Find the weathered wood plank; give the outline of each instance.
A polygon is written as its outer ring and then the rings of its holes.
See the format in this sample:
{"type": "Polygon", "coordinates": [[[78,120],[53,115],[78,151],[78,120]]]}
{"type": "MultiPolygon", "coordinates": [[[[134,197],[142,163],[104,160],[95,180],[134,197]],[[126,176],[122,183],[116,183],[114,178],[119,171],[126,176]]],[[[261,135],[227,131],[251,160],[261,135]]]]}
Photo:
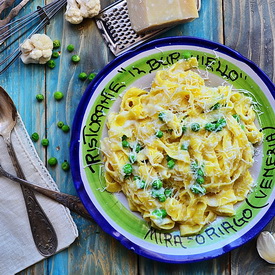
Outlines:
{"type": "MultiPolygon", "coordinates": [[[[70,133],[64,133],[56,127],[56,123],[60,120],[71,127],[73,122],[75,112],[82,95],[88,85],[88,81],[82,81],[78,79],[79,73],[84,72],[88,74],[92,72],[98,73],[113,57],[102,40],[102,36],[97,29],[93,20],[89,18],[79,25],[72,25],[64,20],[63,12],[57,15],[54,22],[47,29],[47,34],[54,39],[62,41],[60,57],[56,60],[57,66],[52,70],[47,70],[46,75],[46,87],[48,96],[47,115],[47,127],[48,135],[52,144],[48,150],[48,157],[56,156],[60,164],[54,168],[48,168],[62,191],[71,194],[76,194],[72,179],[70,173],[63,172],[60,166],[65,159],[69,160],[69,151],[70,133]],[[56,102],[53,98],[54,91],[60,91],[64,93],[64,97],[60,102],[56,102]],[[73,54],[79,55],[81,59],[80,63],[75,64],[70,61],[73,54]],[[71,54],[65,49],[69,43],[75,45],[75,51],[71,54]]],[[[134,253],[130,253],[120,244],[95,224],[73,215],[79,231],[80,236],[72,246],[68,249],[49,259],[47,272],[50,274],[66,274],[106,274],[137,274],[137,257],[134,253]]],[[[102,1],[102,6],[108,5],[111,1],[102,1]]]]}
{"type": "MultiPolygon", "coordinates": [[[[45,102],[38,103],[35,98],[36,94],[40,93],[45,94],[45,78],[44,65],[26,65],[21,62],[21,60],[17,60],[4,74],[0,75],[0,85],[5,88],[13,100],[19,112],[26,127],[27,131],[30,135],[34,132],[38,132],[41,137],[45,136],[45,102]]],[[[34,1],[30,1],[21,11],[17,16],[17,18],[36,10],[38,4],[39,5],[43,6],[44,2],[43,0],[38,0],[34,1]]],[[[46,264],[42,261],[23,273],[27,274],[33,273],[36,274],[43,274],[46,264]]],[[[43,161],[45,158],[45,150],[38,141],[35,145],[37,152],[43,161]]],[[[18,43],[13,44],[12,50],[24,41],[25,37],[23,36],[18,43]]],[[[1,61],[3,57],[3,54],[1,54],[1,61]]]]}
{"type": "MultiPolygon", "coordinates": [[[[12,98],[25,124],[28,133],[38,132],[42,136],[44,136],[45,122],[45,107],[44,103],[38,103],[35,98],[36,94],[41,93],[43,94],[45,90],[44,73],[44,65],[24,65],[19,58],[4,74],[0,75],[0,85],[5,88],[12,98]]],[[[35,10],[36,10],[37,5],[43,5],[43,0],[37,0],[35,4],[32,0],[23,8],[16,18],[18,18],[35,10]]],[[[10,52],[17,47],[27,38],[23,35],[18,41],[18,43],[14,43],[9,49],[10,52]]],[[[43,160],[45,153],[44,148],[37,143],[35,146],[41,157],[43,160]]],[[[0,59],[2,60],[6,53],[0,53],[0,59]]]]}
{"type": "Polygon", "coordinates": [[[210,40],[221,43],[223,43],[223,19],[222,0],[209,1],[205,0],[201,0],[201,9],[199,13],[199,18],[189,23],[179,25],[172,29],[163,36],[192,36],[210,40]]]}
{"type": "MultiPolygon", "coordinates": [[[[223,43],[223,16],[222,1],[210,1],[202,0],[202,7],[200,13],[200,17],[192,22],[180,25],[170,30],[161,36],[167,37],[172,36],[193,36],[214,41],[216,42],[223,43]]],[[[153,261],[140,257],[140,274],[148,275],[149,274],[229,274],[229,264],[230,262],[229,253],[216,259],[205,261],[200,263],[182,264],[170,264],[153,261]]]]}
{"type": "Polygon", "coordinates": [[[224,1],[224,8],[225,14],[224,18],[225,40],[226,45],[236,50],[255,63],[275,82],[274,68],[275,60],[274,52],[275,50],[275,33],[274,29],[275,25],[275,20],[274,16],[275,12],[275,3],[271,0],[246,0],[242,1],[224,1]]]}
{"type": "MultiPolygon", "coordinates": [[[[45,151],[38,142],[36,147],[40,156],[46,161],[51,156],[57,157],[59,164],[56,168],[47,167],[58,185],[61,191],[72,194],[76,193],[70,173],[63,172],[60,165],[65,159],[69,161],[69,151],[70,133],[66,134],[56,127],[56,122],[60,120],[71,126],[77,106],[88,83],[79,80],[77,75],[81,72],[99,72],[113,57],[103,42],[93,20],[85,20],[82,24],[74,26],[65,21],[63,17],[64,10],[51,20],[51,24],[46,29],[46,33],[53,39],[59,39],[62,43],[60,57],[56,60],[57,66],[52,71],[44,66],[32,65],[26,66],[19,61],[14,64],[7,73],[1,76],[0,81],[2,86],[10,90],[30,134],[36,130],[42,137],[48,137],[51,145],[45,151]],[[75,44],[75,53],[81,56],[82,61],[77,65],[70,63],[70,55],[66,50],[67,44],[75,44]],[[64,99],[57,103],[52,96],[55,91],[63,91],[64,99]],[[38,104],[34,97],[38,93],[45,94],[45,101],[38,104]]],[[[73,245],[58,254],[27,269],[19,274],[76,274],[80,273],[85,274],[130,274],[137,274],[137,256],[123,247],[121,244],[105,233],[95,224],[73,214],[80,236],[73,245]]],[[[34,3],[24,10],[24,15],[35,9],[37,5],[44,5],[43,1],[33,1],[34,3]]],[[[112,1],[102,1],[102,7],[107,6],[112,1]]]]}
{"type": "MultiPolygon", "coordinates": [[[[259,1],[255,0],[245,0],[243,1],[224,1],[224,14],[225,44],[230,47],[236,50],[257,64],[270,78],[274,83],[275,79],[274,69],[275,67],[275,59],[274,55],[275,47],[275,20],[274,16],[275,12],[275,5],[274,1],[270,0],[259,1]]],[[[231,252],[232,256],[231,266],[232,274],[275,274],[275,270],[273,266],[267,263],[258,256],[256,249],[256,238],[243,246],[231,252]]],[[[266,229],[270,231],[275,231],[275,224],[273,220],[266,229]]]]}

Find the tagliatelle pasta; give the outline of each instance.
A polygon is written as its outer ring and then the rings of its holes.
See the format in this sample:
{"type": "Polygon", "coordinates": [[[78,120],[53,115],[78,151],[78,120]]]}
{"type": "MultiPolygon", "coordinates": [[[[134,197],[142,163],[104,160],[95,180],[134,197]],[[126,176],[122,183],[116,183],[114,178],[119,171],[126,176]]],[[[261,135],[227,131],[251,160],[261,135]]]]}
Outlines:
{"type": "Polygon", "coordinates": [[[109,114],[107,125],[109,135],[102,140],[101,148],[104,156],[106,185],[109,192],[123,192],[127,198],[131,210],[140,212],[144,219],[151,223],[153,227],[169,230],[178,227],[182,236],[186,236],[196,234],[207,224],[215,220],[217,216],[231,216],[235,214],[234,207],[236,203],[244,200],[253,186],[253,179],[249,171],[253,164],[254,149],[253,145],[262,141],[262,134],[255,125],[255,115],[252,99],[243,93],[234,89],[230,86],[208,87],[202,77],[192,69],[197,67],[197,61],[194,57],[187,60],[181,60],[169,68],[157,72],[149,92],[135,87],[128,90],[123,96],[119,112],[109,114]]]}

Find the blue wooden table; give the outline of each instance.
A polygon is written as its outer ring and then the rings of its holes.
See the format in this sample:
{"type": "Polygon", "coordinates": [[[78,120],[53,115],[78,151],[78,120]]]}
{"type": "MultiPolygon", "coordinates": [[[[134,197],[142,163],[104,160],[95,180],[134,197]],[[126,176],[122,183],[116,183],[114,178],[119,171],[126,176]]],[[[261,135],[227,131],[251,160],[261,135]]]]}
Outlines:
{"type": "MultiPolygon", "coordinates": [[[[53,69],[37,65],[25,65],[18,59],[4,74],[0,75],[0,85],[8,91],[15,103],[29,133],[38,132],[41,137],[46,137],[51,140],[51,145],[46,149],[39,144],[35,144],[38,154],[46,164],[48,158],[52,156],[56,157],[60,163],[69,159],[69,153],[70,133],[56,132],[56,125],[57,121],[64,121],[67,125],[72,125],[74,115],[81,97],[89,82],[78,80],[79,72],[97,73],[115,57],[104,43],[101,35],[92,19],[88,19],[79,25],[72,25],[64,20],[64,8],[51,21],[44,31],[48,35],[54,40],[61,40],[61,55],[56,61],[57,66],[53,69]],[[75,53],[81,57],[81,62],[74,64],[70,61],[71,54],[66,51],[67,44],[75,44],[75,53]],[[65,96],[64,100],[58,102],[54,100],[53,95],[54,91],[62,91],[65,96]],[[42,103],[38,103],[34,96],[39,93],[43,94],[45,99],[42,103]]],[[[191,274],[275,274],[274,266],[268,264],[259,257],[256,250],[256,239],[251,241],[243,246],[215,259],[193,264],[173,264],[161,263],[141,257],[123,247],[120,243],[104,232],[96,223],[88,221],[72,213],[80,234],[78,239],[67,249],[21,272],[20,274],[33,274],[37,275],[48,274],[191,274]]],[[[275,82],[275,32],[275,2],[271,0],[233,0],[229,1],[221,0],[202,0],[202,6],[199,19],[187,24],[177,26],[161,36],[193,36],[207,39],[224,44],[236,50],[253,61],[275,82]]],[[[62,192],[77,195],[70,172],[65,172],[58,166],[54,168],[47,167],[62,192]]],[[[33,0],[28,3],[20,13],[20,17],[34,10],[38,5],[42,6],[51,1],[33,0]]],[[[275,231],[275,224],[274,220],[268,225],[267,230],[275,231]]],[[[115,1],[108,0],[101,0],[102,8],[115,1]]]]}

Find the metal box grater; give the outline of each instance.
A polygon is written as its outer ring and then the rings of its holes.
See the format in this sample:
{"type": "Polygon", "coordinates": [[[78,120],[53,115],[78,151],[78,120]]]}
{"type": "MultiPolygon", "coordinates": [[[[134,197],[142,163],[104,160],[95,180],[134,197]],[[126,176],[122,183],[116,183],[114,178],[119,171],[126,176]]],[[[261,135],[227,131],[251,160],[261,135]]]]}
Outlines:
{"type": "MultiPolygon", "coordinates": [[[[95,18],[96,23],[102,35],[105,42],[113,53],[116,56],[142,43],[159,34],[164,32],[170,28],[167,28],[154,31],[146,34],[138,35],[132,28],[128,12],[126,0],[118,0],[101,11],[95,18]]],[[[198,10],[200,10],[201,0],[198,0],[198,10]]]]}

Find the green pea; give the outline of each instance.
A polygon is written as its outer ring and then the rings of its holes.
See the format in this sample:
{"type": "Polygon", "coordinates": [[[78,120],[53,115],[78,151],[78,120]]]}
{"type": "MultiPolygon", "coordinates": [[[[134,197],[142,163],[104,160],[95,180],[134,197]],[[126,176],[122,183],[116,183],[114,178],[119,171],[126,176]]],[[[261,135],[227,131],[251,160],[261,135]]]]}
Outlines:
{"type": "Polygon", "coordinates": [[[90,82],[95,78],[96,74],[95,73],[91,73],[88,75],[88,79],[90,82]]]}
{"type": "Polygon", "coordinates": [[[196,194],[205,195],[206,193],[206,189],[202,186],[196,183],[192,185],[190,189],[191,189],[192,192],[196,194]]]}
{"type": "Polygon", "coordinates": [[[183,58],[186,60],[191,58],[191,53],[187,51],[186,51],[184,52],[183,53],[183,58]]]}
{"type": "Polygon", "coordinates": [[[41,145],[45,147],[47,147],[49,144],[49,140],[45,138],[46,139],[42,139],[41,141],[41,145]]]}
{"type": "Polygon", "coordinates": [[[151,195],[153,198],[157,198],[159,196],[159,192],[155,190],[152,190],[151,195]]]}
{"type": "Polygon", "coordinates": [[[156,137],[160,138],[163,137],[163,132],[160,130],[159,130],[155,133],[156,137]]]}
{"type": "Polygon", "coordinates": [[[63,132],[67,133],[68,132],[70,131],[70,127],[69,126],[64,124],[61,128],[63,132]]]}
{"type": "Polygon", "coordinates": [[[167,163],[168,168],[170,169],[174,168],[175,165],[175,161],[172,159],[170,159],[167,163]]]}
{"type": "Polygon", "coordinates": [[[52,54],[52,58],[58,58],[59,56],[59,52],[53,52],[52,54]]]}
{"type": "Polygon", "coordinates": [[[202,184],[205,182],[204,178],[202,176],[198,176],[196,179],[196,182],[201,185],[202,184]]]}
{"type": "Polygon", "coordinates": [[[122,140],[122,147],[127,148],[130,146],[128,141],[126,140],[122,140]]]}
{"type": "Polygon", "coordinates": [[[58,40],[54,40],[53,43],[53,48],[59,48],[61,46],[61,42],[58,40]]]}
{"type": "Polygon", "coordinates": [[[64,126],[64,122],[60,121],[57,123],[57,126],[58,128],[62,128],[64,126]]]}
{"type": "Polygon", "coordinates": [[[46,65],[51,69],[53,69],[56,65],[54,60],[50,60],[48,61],[47,61],[46,65]]]}
{"type": "Polygon", "coordinates": [[[83,81],[87,79],[88,75],[84,72],[83,72],[79,74],[78,77],[79,79],[83,81]]]}
{"type": "Polygon", "coordinates": [[[163,194],[159,194],[158,197],[157,197],[160,202],[165,202],[166,200],[166,196],[163,194]]]}
{"type": "Polygon", "coordinates": [[[152,214],[157,217],[160,218],[165,218],[167,215],[167,213],[165,209],[157,209],[153,211],[152,214]]]}
{"type": "Polygon", "coordinates": [[[67,171],[71,170],[70,169],[70,163],[69,165],[68,161],[64,161],[61,165],[62,170],[67,171]]]}
{"type": "Polygon", "coordinates": [[[212,107],[211,105],[210,110],[213,110],[211,111],[219,109],[221,105],[220,104],[218,101],[217,103],[215,103],[212,107]]]}
{"type": "Polygon", "coordinates": [[[125,164],[123,167],[123,171],[125,175],[129,175],[132,174],[133,169],[132,164],[128,163],[129,164],[125,164]]]}
{"type": "Polygon", "coordinates": [[[35,142],[37,142],[39,139],[39,134],[35,132],[31,135],[31,139],[35,142]]]}
{"type": "Polygon", "coordinates": [[[188,150],[189,145],[187,144],[189,143],[186,142],[182,143],[181,148],[181,150],[188,150]]]}
{"type": "Polygon", "coordinates": [[[77,63],[80,61],[80,57],[77,55],[73,55],[71,58],[72,62],[77,63]]]}
{"type": "Polygon", "coordinates": [[[54,157],[52,157],[48,159],[48,163],[50,166],[54,166],[57,165],[58,162],[56,158],[54,157]]]}
{"type": "Polygon", "coordinates": [[[235,115],[231,115],[238,121],[236,122],[240,123],[240,116],[237,114],[233,114],[235,115]]]}
{"type": "Polygon", "coordinates": [[[200,124],[198,123],[193,123],[191,126],[191,130],[195,132],[198,132],[200,129],[200,124]]]}
{"type": "Polygon", "coordinates": [[[191,169],[194,171],[197,171],[199,168],[198,162],[196,161],[192,161],[191,165],[191,169]]]}
{"type": "Polygon", "coordinates": [[[197,175],[203,177],[204,176],[204,172],[203,172],[202,168],[198,168],[197,173],[197,175]]]}
{"type": "Polygon", "coordinates": [[[158,118],[162,121],[164,121],[166,116],[167,115],[163,112],[161,112],[160,114],[159,112],[158,118]]]}
{"type": "Polygon", "coordinates": [[[182,134],[184,134],[186,132],[187,128],[186,126],[182,126],[182,134]]]}
{"type": "Polygon", "coordinates": [[[142,147],[140,143],[137,143],[135,148],[135,152],[138,153],[141,151],[142,147]]]}
{"type": "Polygon", "coordinates": [[[137,160],[137,158],[135,154],[134,153],[130,153],[129,155],[129,159],[130,163],[135,163],[137,160]]]}
{"type": "Polygon", "coordinates": [[[205,126],[205,130],[210,131],[212,132],[216,130],[216,124],[212,123],[207,123],[205,126]]]}
{"type": "Polygon", "coordinates": [[[136,179],[136,184],[138,189],[144,189],[146,185],[146,182],[145,181],[140,179],[136,179]]]}
{"type": "Polygon", "coordinates": [[[159,190],[163,185],[163,182],[159,179],[157,179],[152,182],[152,187],[155,189],[159,190]]]}
{"type": "Polygon", "coordinates": [[[164,192],[164,194],[167,198],[172,196],[172,190],[170,189],[165,189],[164,192]]]}
{"type": "Polygon", "coordinates": [[[67,47],[67,50],[70,52],[74,51],[74,45],[73,44],[69,44],[67,47]]]}
{"type": "Polygon", "coordinates": [[[42,94],[37,94],[36,97],[37,101],[40,102],[44,100],[44,95],[42,94]]]}
{"type": "Polygon", "coordinates": [[[215,131],[217,131],[217,132],[222,130],[226,125],[226,121],[223,117],[222,119],[219,119],[216,124],[215,127],[215,131]]]}
{"type": "Polygon", "coordinates": [[[58,101],[60,101],[64,96],[62,92],[58,91],[54,93],[54,98],[58,101]]]}

